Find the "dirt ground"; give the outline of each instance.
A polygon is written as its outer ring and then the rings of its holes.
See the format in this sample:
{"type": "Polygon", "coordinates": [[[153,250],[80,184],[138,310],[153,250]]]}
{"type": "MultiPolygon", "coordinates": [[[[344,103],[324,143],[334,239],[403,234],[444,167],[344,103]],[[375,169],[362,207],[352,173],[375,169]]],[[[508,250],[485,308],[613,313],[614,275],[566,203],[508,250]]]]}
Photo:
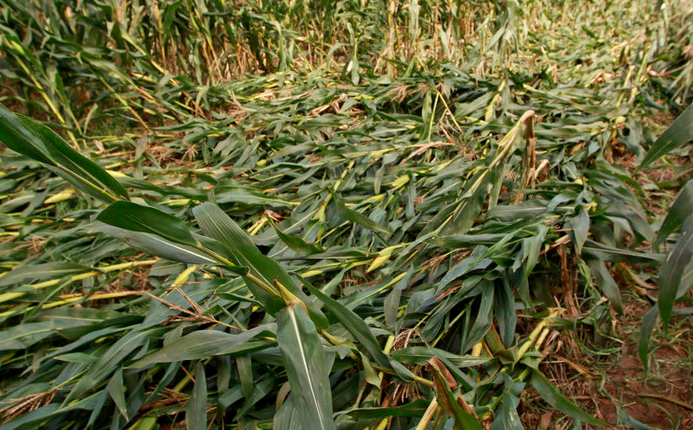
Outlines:
{"type": "MultiPolygon", "coordinates": [[[[614,320],[613,327],[615,335],[606,341],[604,348],[595,354],[595,350],[586,353],[584,347],[577,347],[577,340],[566,336],[567,332],[562,332],[558,341],[554,341],[549,355],[542,365],[542,369],[564,393],[588,413],[612,425],[607,429],[670,430],[693,430],[693,317],[681,316],[674,318],[667,335],[661,327],[655,329],[650,345],[650,365],[647,375],[638,354],[639,330],[642,324],[642,317],[649,309],[647,302],[634,296],[624,297],[625,313],[614,320]]],[[[539,396],[530,391],[521,409],[523,422],[526,429],[548,430],[565,430],[574,428],[571,419],[556,412],[538,407],[539,396]]],[[[583,429],[597,428],[583,424],[583,429]]]]}

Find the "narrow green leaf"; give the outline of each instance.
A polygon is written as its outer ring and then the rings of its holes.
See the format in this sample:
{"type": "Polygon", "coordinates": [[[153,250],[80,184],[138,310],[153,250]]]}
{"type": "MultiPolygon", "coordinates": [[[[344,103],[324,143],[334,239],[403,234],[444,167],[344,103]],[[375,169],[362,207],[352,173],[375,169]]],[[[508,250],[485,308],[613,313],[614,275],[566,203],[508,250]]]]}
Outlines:
{"type": "MultiPolygon", "coordinates": [[[[159,236],[153,234],[129,230],[101,223],[97,223],[93,228],[98,231],[102,232],[119,240],[134,248],[144,251],[156,256],[176,261],[192,264],[218,264],[218,262],[199,249],[189,246],[167,240],[159,236]]],[[[197,240],[201,240],[198,236],[197,240]]]]}
{"type": "Polygon", "coordinates": [[[98,165],[75,150],[53,131],[39,122],[21,115],[15,115],[0,103],[0,140],[11,149],[33,159],[52,167],[54,171],[82,190],[95,197],[108,202],[116,200],[120,197],[127,198],[127,190],[117,181],[98,165]]]}
{"type": "Polygon", "coordinates": [[[490,430],[524,430],[520,417],[518,414],[517,409],[520,402],[519,397],[506,391],[502,395],[500,398],[500,405],[496,411],[495,411],[493,423],[491,425],[490,430]]]}
{"type": "Polygon", "coordinates": [[[683,224],[686,219],[693,213],[693,180],[687,182],[685,186],[681,190],[675,201],[669,210],[666,217],[661,226],[656,238],[651,246],[655,249],[672,233],[683,224]]]}
{"type": "Polygon", "coordinates": [[[305,285],[308,290],[319,299],[338,320],[358,341],[368,352],[378,365],[394,370],[400,378],[406,381],[410,381],[413,379],[410,372],[406,368],[383,352],[383,351],[370,329],[362,318],[341,303],[324,294],[306,281],[305,285]]]}
{"type": "Polygon", "coordinates": [[[207,414],[206,410],[207,404],[207,381],[204,366],[202,362],[198,362],[195,368],[195,381],[186,412],[186,428],[189,430],[205,430],[207,427],[207,414]]]}
{"type": "Polygon", "coordinates": [[[264,335],[271,335],[274,330],[274,324],[264,324],[241,333],[231,334],[214,330],[207,330],[195,331],[179,338],[131,365],[132,368],[141,368],[154,363],[166,363],[207,358],[214,355],[241,353],[269,347],[273,343],[264,341],[252,342],[256,337],[264,335]]]}
{"type": "Polygon", "coordinates": [[[425,412],[430,402],[423,399],[418,399],[403,405],[392,407],[371,407],[352,409],[346,413],[356,419],[378,419],[387,418],[392,416],[413,417],[421,417],[425,412]]]}
{"type": "Polygon", "coordinates": [[[693,214],[684,222],[681,234],[674,248],[667,257],[660,271],[658,304],[660,315],[665,327],[668,327],[674,303],[678,295],[679,285],[687,267],[693,258],[693,214]]]}
{"type": "Polygon", "coordinates": [[[590,269],[595,278],[597,285],[608,299],[618,313],[622,315],[623,309],[622,300],[619,287],[610,273],[603,260],[589,259],[587,262],[590,269]]]}
{"type": "Polygon", "coordinates": [[[59,279],[65,276],[80,273],[84,273],[93,270],[92,268],[74,263],[62,262],[52,262],[54,263],[33,264],[17,266],[0,278],[0,286],[6,286],[18,283],[27,284],[33,281],[39,281],[55,279],[59,279]]]}
{"type": "Polygon", "coordinates": [[[301,255],[310,255],[320,253],[326,250],[314,244],[306,242],[300,237],[284,233],[273,223],[272,224],[277,234],[281,241],[285,244],[291,249],[301,255]]]}
{"type": "Polygon", "coordinates": [[[596,426],[611,426],[609,424],[589,415],[560,393],[558,389],[538,370],[533,370],[531,378],[531,384],[544,400],[551,406],[565,414],[575,419],[588,424],[596,426]]]}
{"type": "Polygon", "coordinates": [[[301,424],[297,409],[294,405],[291,395],[289,395],[275,415],[273,419],[273,430],[304,430],[304,428],[301,424]]]}
{"type": "Polygon", "coordinates": [[[429,367],[433,373],[434,383],[434,387],[440,403],[443,407],[453,418],[455,423],[454,428],[457,430],[482,430],[482,427],[475,416],[464,410],[458,402],[456,397],[451,390],[446,379],[438,367],[429,363],[429,367]]]}
{"type": "MultiPolygon", "coordinates": [[[[45,144],[50,156],[56,165],[75,178],[77,182],[69,181],[96,197],[106,201],[113,201],[113,196],[127,198],[127,191],[120,183],[101,167],[75,150],[52,130],[39,122],[19,114],[19,121],[45,144]]],[[[69,180],[70,178],[60,175],[69,180]]]]}
{"type": "MultiPolygon", "coordinates": [[[[275,280],[279,282],[304,303],[308,309],[311,317],[316,324],[322,328],[328,326],[328,321],[320,310],[305,294],[296,284],[283,267],[275,261],[262,254],[244,231],[219,207],[210,203],[205,203],[193,209],[194,215],[205,235],[215,239],[224,246],[230,259],[236,264],[250,268],[250,273],[265,284],[267,288],[275,289],[274,284],[275,280]]],[[[285,304],[283,299],[278,295],[271,294],[246,277],[246,283],[251,291],[270,314],[275,314],[284,308],[285,304]]]]}
{"type": "Polygon", "coordinates": [[[337,213],[340,218],[360,225],[363,227],[372,231],[379,232],[386,234],[390,234],[390,230],[374,221],[361,213],[347,207],[341,199],[336,194],[332,194],[335,203],[337,208],[337,213]]]}
{"type": "Polygon", "coordinates": [[[120,413],[125,419],[127,421],[129,420],[127,412],[127,407],[124,394],[124,390],[122,373],[122,369],[118,369],[113,375],[110,380],[107,386],[108,393],[113,400],[117,408],[120,413]]]}
{"type": "Polygon", "coordinates": [[[236,362],[240,381],[244,396],[247,400],[251,397],[253,390],[254,382],[252,368],[252,363],[250,355],[240,355],[236,357],[236,362]]]}
{"type": "Polygon", "coordinates": [[[77,380],[77,383],[68,396],[66,402],[68,402],[75,399],[86,391],[94,387],[112,374],[125,358],[135,350],[145,344],[151,338],[161,334],[161,328],[150,328],[142,330],[133,330],[111,345],[108,349],[99,359],[82,377],[77,380]]]}
{"type": "Polygon", "coordinates": [[[33,323],[26,323],[10,327],[6,330],[0,331],[0,351],[6,352],[26,349],[38,342],[57,335],[59,330],[63,330],[84,325],[88,325],[92,323],[91,321],[79,320],[59,320],[57,319],[33,323]]]}
{"type": "Polygon", "coordinates": [[[578,254],[582,254],[582,248],[588,236],[590,224],[590,218],[587,212],[583,206],[580,206],[577,210],[577,215],[570,220],[570,224],[572,231],[572,236],[575,247],[578,254]]]}
{"type": "Polygon", "coordinates": [[[330,370],[327,366],[322,345],[314,325],[302,307],[297,305],[289,305],[276,315],[278,328],[277,337],[291,388],[293,397],[296,401],[296,405],[299,418],[305,429],[337,430],[332,415],[332,397],[329,376],[330,370]]]}
{"type": "Polygon", "coordinates": [[[658,308],[653,306],[644,316],[640,332],[638,348],[639,356],[646,372],[648,371],[649,365],[649,345],[652,334],[658,320],[659,315],[658,308]]]}
{"type": "Polygon", "coordinates": [[[655,142],[648,152],[639,169],[643,169],[661,157],[674,149],[687,143],[693,140],[693,105],[689,105],[677,118],[655,142]]]}
{"type": "Polygon", "coordinates": [[[185,223],[180,219],[154,208],[140,205],[135,203],[124,201],[118,201],[113,203],[98,214],[97,220],[109,225],[131,231],[153,234],[173,242],[195,247],[198,243],[192,235],[185,223]]]}

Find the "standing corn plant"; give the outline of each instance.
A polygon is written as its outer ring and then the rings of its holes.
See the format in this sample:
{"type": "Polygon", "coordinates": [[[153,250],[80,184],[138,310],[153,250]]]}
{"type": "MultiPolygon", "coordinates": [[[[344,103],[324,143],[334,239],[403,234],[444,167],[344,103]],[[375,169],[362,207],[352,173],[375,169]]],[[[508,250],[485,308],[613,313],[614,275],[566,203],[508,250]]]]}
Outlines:
{"type": "MultiPolygon", "coordinates": [[[[680,235],[675,244],[666,257],[659,274],[659,293],[657,303],[657,307],[653,307],[645,316],[641,333],[639,352],[643,364],[648,368],[649,358],[648,346],[650,338],[659,316],[667,330],[672,315],[675,302],[687,294],[691,288],[693,280],[693,226],[693,181],[688,181],[684,186],[675,200],[661,226],[652,246],[657,249],[676,229],[681,228],[680,235]]],[[[682,112],[657,140],[650,149],[639,168],[645,169],[658,159],[671,151],[688,143],[693,140],[693,104],[682,112]]]]}

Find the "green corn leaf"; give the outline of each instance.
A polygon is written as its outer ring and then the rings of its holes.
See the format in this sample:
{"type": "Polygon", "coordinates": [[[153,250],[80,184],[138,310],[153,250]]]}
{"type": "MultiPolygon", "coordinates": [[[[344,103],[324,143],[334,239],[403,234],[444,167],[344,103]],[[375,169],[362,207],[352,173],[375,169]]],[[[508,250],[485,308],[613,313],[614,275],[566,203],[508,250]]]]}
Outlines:
{"type": "Polygon", "coordinates": [[[387,418],[392,416],[411,417],[421,417],[425,412],[430,402],[423,399],[418,399],[403,405],[392,407],[367,407],[348,410],[347,414],[352,417],[358,419],[366,419],[370,420],[387,418]]]}
{"type": "Polygon", "coordinates": [[[2,430],[25,430],[35,428],[40,428],[41,424],[53,417],[55,413],[59,411],[60,407],[60,403],[49,403],[49,404],[38,408],[13,420],[2,425],[2,430]]]}
{"type": "Polygon", "coordinates": [[[76,319],[50,319],[52,320],[32,323],[26,323],[10,327],[6,330],[0,331],[0,350],[7,352],[26,349],[38,342],[51,337],[58,335],[59,330],[68,330],[66,329],[92,324],[90,320],[76,319]]]}
{"type": "Polygon", "coordinates": [[[517,409],[520,402],[519,397],[508,392],[504,392],[500,398],[500,405],[494,414],[494,420],[491,426],[490,430],[524,430],[520,416],[518,414],[517,409]]]}
{"type": "Polygon", "coordinates": [[[644,315],[640,333],[638,347],[639,356],[647,373],[649,366],[649,345],[651,337],[659,316],[658,307],[653,307],[644,315]]]}
{"type": "Polygon", "coordinates": [[[192,393],[186,411],[186,428],[189,430],[203,430],[207,428],[207,413],[206,409],[207,405],[207,378],[206,380],[204,365],[200,362],[198,362],[195,368],[195,381],[192,393]]]}
{"type": "MultiPolygon", "coordinates": [[[[153,234],[129,230],[105,224],[97,223],[93,228],[97,231],[102,232],[119,240],[134,248],[144,251],[156,256],[176,261],[192,264],[217,264],[219,263],[207,254],[196,248],[171,241],[153,234]]],[[[204,239],[197,237],[195,238],[202,242],[204,239]]]]}
{"type": "Polygon", "coordinates": [[[290,394],[286,399],[273,418],[273,430],[303,430],[304,428],[301,424],[297,409],[293,403],[292,397],[290,394]]]}
{"type": "Polygon", "coordinates": [[[676,119],[655,142],[650,149],[640,166],[639,169],[643,169],[647,167],[662,156],[668,153],[674,149],[683,145],[693,140],[693,105],[689,105],[676,119]]]}
{"type": "Polygon", "coordinates": [[[575,419],[588,424],[596,426],[610,426],[610,424],[604,422],[586,413],[571,401],[561,394],[554,384],[552,384],[539,370],[533,370],[531,378],[531,384],[544,400],[551,406],[565,414],[575,419]]]}
{"type": "Polygon", "coordinates": [[[679,286],[684,275],[686,269],[693,258],[693,216],[689,216],[687,220],[684,222],[681,234],[674,248],[667,257],[660,271],[658,304],[660,315],[665,327],[668,327],[674,303],[679,293],[679,286]]]}
{"type": "Polygon", "coordinates": [[[661,226],[656,238],[651,246],[656,249],[667,237],[683,224],[683,223],[693,211],[693,181],[688,181],[679,194],[674,202],[661,226]]]}
{"type": "Polygon", "coordinates": [[[252,366],[252,361],[250,355],[240,355],[236,357],[236,361],[238,372],[239,377],[241,384],[242,390],[245,398],[250,399],[252,395],[254,383],[253,377],[252,366]]]}
{"type": "Polygon", "coordinates": [[[332,194],[335,203],[337,208],[337,213],[340,218],[360,225],[363,227],[372,231],[386,234],[390,234],[390,230],[357,211],[349,208],[343,202],[336,194],[332,194]]]}
{"type": "Polygon", "coordinates": [[[588,264],[590,270],[594,276],[598,286],[609,300],[615,310],[621,314],[623,313],[623,305],[619,287],[612,276],[603,260],[589,259],[588,264]]]}
{"type": "Polygon", "coordinates": [[[110,380],[107,386],[108,393],[113,400],[120,414],[124,417],[126,421],[129,420],[127,412],[127,407],[124,392],[123,380],[122,373],[122,369],[118,369],[113,375],[110,380]]]}
{"type": "Polygon", "coordinates": [[[150,328],[142,330],[133,330],[111,345],[111,346],[99,359],[78,381],[68,396],[66,401],[72,400],[83,394],[87,390],[91,389],[100,383],[115,371],[120,365],[123,360],[136,349],[141,347],[148,342],[151,338],[161,335],[162,331],[160,328],[150,328]]]}
{"type": "Polygon", "coordinates": [[[49,166],[55,172],[83,191],[101,200],[109,202],[128,197],[126,189],[101,167],[75,150],[53,131],[42,124],[30,118],[14,114],[0,103],[0,140],[10,148],[24,155],[49,166]]]}
{"type": "Polygon", "coordinates": [[[590,222],[590,218],[587,212],[583,206],[580,206],[577,210],[577,215],[570,220],[570,224],[572,231],[572,236],[575,247],[578,254],[581,254],[583,246],[588,237],[590,222]]]}
{"type": "Polygon", "coordinates": [[[180,219],[154,208],[140,205],[135,203],[124,201],[118,201],[113,203],[98,214],[97,220],[109,225],[123,229],[138,232],[152,234],[173,242],[194,247],[198,245],[197,241],[189,230],[186,224],[180,219]]]}
{"type": "Polygon", "coordinates": [[[27,284],[32,281],[39,281],[55,279],[59,279],[65,276],[74,274],[87,272],[93,270],[92,268],[74,263],[62,262],[52,262],[54,263],[32,264],[22,266],[18,266],[0,278],[0,287],[18,283],[27,284]]]}
{"type": "Polygon", "coordinates": [[[433,364],[436,360],[429,361],[429,367],[432,371],[434,382],[434,388],[438,397],[438,401],[442,406],[454,419],[454,428],[457,430],[482,430],[482,427],[475,416],[464,410],[451,390],[446,379],[441,371],[437,366],[443,364],[438,361],[437,364],[433,364]]]}
{"type": "Polygon", "coordinates": [[[291,249],[297,253],[301,255],[310,255],[324,252],[326,250],[321,247],[311,243],[306,242],[300,237],[284,233],[273,223],[271,223],[281,241],[285,244],[291,249]]]}
{"type": "Polygon", "coordinates": [[[317,297],[338,320],[359,342],[368,352],[378,365],[394,370],[402,380],[409,382],[414,379],[410,372],[398,362],[383,352],[383,351],[367,324],[355,313],[339,302],[326,295],[306,281],[305,285],[308,290],[317,297]]]}
{"type": "Polygon", "coordinates": [[[321,342],[314,325],[302,307],[298,305],[288,305],[276,315],[278,328],[277,337],[285,367],[300,421],[305,429],[337,430],[332,415],[332,397],[329,376],[330,370],[327,366],[325,355],[321,342]]]}
{"type": "Polygon", "coordinates": [[[203,232],[208,236],[215,239],[225,247],[229,258],[236,264],[248,267],[251,274],[264,283],[266,288],[261,288],[254,282],[246,278],[246,283],[249,288],[270,314],[275,314],[285,307],[285,303],[279,294],[275,295],[269,293],[266,289],[276,289],[273,282],[278,281],[306,305],[312,319],[319,327],[324,328],[328,323],[326,318],[315,304],[301,290],[282,266],[275,261],[262,254],[244,231],[222,210],[216,205],[209,203],[205,203],[192,210],[203,232]]]}
{"type": "Polygon", "coordinates": [[[238,334],[231,334],[214,330],[206,330],[196,331],[181,337],[166,345],[160,349],[134,363],[129,367],[140,368],[156,363],[166,363],[207,358],[216,355],[234,355],[262,349],[272,346],[273,341],[255,340],[258,336],[271,336],[274,329],[273,325],[265,324],[238,334]]]}

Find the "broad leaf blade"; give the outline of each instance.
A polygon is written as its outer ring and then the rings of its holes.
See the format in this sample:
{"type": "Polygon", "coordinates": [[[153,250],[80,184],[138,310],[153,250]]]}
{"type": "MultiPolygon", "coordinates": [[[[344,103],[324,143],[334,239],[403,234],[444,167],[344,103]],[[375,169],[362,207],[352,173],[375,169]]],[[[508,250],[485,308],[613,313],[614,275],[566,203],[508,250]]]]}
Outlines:
{"type": "Polygon", "coordinates": [[[173,242],[165,239],[153,234],[129,230],[105,224],[99,224],[93,227],[96,230],[102,232],[119,240],[134,248],[142,250],[156,256],[176,261],[192,264],[217,264],[219,263],[203,252],[193,247],[173,242]]]}
{"type": "Polygon", "coordinates": [[[51,129],[32,119],[21,115],[15,115],[0,103],[0,140],[11,149],[35,160],[47,164],[54,171],[85,192],[97,198],[108,202],[116,200],[120,197],[127,198],[127,190],[101,167],[75,150],[51,129]]]}
{"type": "Polygon", "coordinates": [[[610,425],[586,413],[571,401],[561,394],[557,388],[539,371],[533,370],[531,380],[531,384],[544,400],[553,407],[571,417],[582,422],[596,426],[608,426],[610,425]]]}
{"type": "Polygon", "coordinates": [[[412,381],[411,373],[403,366],[395,360],[384,353],[372,332],[365,322],[355,313],[339,302],[326,295],[306,281],[305,285],[308,290],[318,298],[339,321],[358,341],[369,353],[378,365],[394,370],[400,377],[406,381],[412,381]]]}
{"type": "Polygon", "coordinates": [[[98,198],[108,201],[114,198],[105,191],[109,191],[117,197],[128,198],[127,190],[120,183],[101,167],[75,150],[52,130],[39,122],[27,117],[20,115],[18,117],[22,124],[44,143],[52,160],[61,168],[79,179],[83,185],[82,189],[98,198]]]}
{"type": "Polygon", "coordinates": [[[202,430],[207,428],[207,413],[206,409],[207,403],[207,381],[204,366],[201,362],[198,362],[195,368],[195,381],[193,389],[186,412],[186,426],[188,430],[202,430]]]}
{"type": "Polygon", "coordinates": [[[682,232],[674,248],[667,257],[660,272],[659,287],[658,305],[661,317],[665,327],[667,327],[670,319],[674,303],[677,297],[680,283],[686,269],[693,258],[693,216],[690,216],[683,225],[682,232]]]}
{"type": "Polygon", "coordinates": [[[662,224],[657,236],[652,245],[655,249],[677,228],[683,224],[686,219],[693,211],[693,181],[689,181],[682,189],[675,201],[669,210],[665,219],[662,224]]]}
{"type": "Polygon", "coordinates": [[[329,374],[322,345],[314,325],[302,307],[298,305],[289,305],[276,315],[278,327],[277,338],[281,351],[293,397],[295,401],[300,420],[306,429],[337,430],[332,415],[332,396],[329,378],[329,374]]]}
{"type": "Polygon", "coordinates": [[[187,360],[204,359],[216,355],[241,353],[268,347],[272,343],[264,342],[250,342],[262,334],[270,334],[274,330],[273,325],[262,325],[236,335],[214,330],[206,330],[196,331],[181,337],[166,345],[161,349],[134,363],[129,367],[139,368],[156,363],[167,363],[187,360]]]}
{"type": "Polygon", "coordinates": [[[661,157],[674,149],[687,143],[693,139],[693,105],[690,105],[677,118],[654,143],[642,163],[640,169],[646,168],[649,165],[661,157]]]}
{"type": "Polygon", "coordinates": [[[157,209],[140,205],[135,203],[124,201],[117,201],[110,205],[97,216],[97,220],[109,225],[127,230],[151,234],[158,236],[173,242],[191,246],[196,246],[197,242],[185,223],[181,220],[171,215],[165,213],[157,209]]]}
{"type": "MultiPolygon", "coordinates": [[[[268,287],[273,287],[275,281],[279,282],[306,305],[314,322],[320,327],[326,327],[328,322],[320,310],[295,283],[283,267],[273,260],[261,253],[245,232],[219,207],[210,203],[204,203],[193,210],[194,215],[203,231],[206,235],[215,239],[224,246],[230,253],[229,258],[233,259],[236,264],[248,267],[253,275],[264,282],[268,287]]],[[[270,314],[275,314],[285,307],[285,302],[278,296],[272,295],[251,281],[246,279],[249,288],[270,314]]]]}

